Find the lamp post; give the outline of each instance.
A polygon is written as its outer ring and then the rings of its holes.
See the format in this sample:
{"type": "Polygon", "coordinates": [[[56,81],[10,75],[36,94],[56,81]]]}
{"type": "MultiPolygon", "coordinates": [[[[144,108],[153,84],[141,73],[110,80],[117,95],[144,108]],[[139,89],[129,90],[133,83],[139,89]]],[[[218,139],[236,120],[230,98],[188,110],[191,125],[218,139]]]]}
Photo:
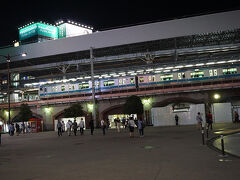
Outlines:
{"type": "Polygon", "coordinates": [[[8,85],[7,89],[8,99],[8,122],[10,123],[11,120],[10,115],[10,108],[11,110],[10,104],[11,106],[10,101],[10,78],[11,80],[10,75],[10,65],[11,59],[14,57],[21,56],[25,56],[28,54],[24,53],[20,53],[22,54],[19,54],[11,56],[9,54],[7,55],[0,55],[0,56],[5,58],[7,62],[7,66],[8,78],[8,85]]]}

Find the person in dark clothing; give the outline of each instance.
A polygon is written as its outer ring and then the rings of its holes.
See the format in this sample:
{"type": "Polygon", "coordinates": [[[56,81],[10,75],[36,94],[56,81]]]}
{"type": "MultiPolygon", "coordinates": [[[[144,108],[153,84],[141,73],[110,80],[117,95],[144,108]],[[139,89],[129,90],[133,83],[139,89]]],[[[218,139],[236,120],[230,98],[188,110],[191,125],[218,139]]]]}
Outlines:
{"type": "Polygon", "coordinates": [[[208,128],[209,130],[209,126],[210,127],[212,131],[212,125],[213,121],[211,112],[210,111],[207,115],[207,120],[208,128]]]}
{"type": "Polygon", "coordinates": [[[76,135],[78,126],[76,120],[74,120],[73,125],[73,129],[75,137],[76,135]]]}
{"type": "Polygon", "coordinates": [[[58,136],[62,136],[62,124],[59,119],[57,125],[58,132],[58,136]]]}
{"type": "Polygon", "coordinates": [[[89,126],[91,130],[91,135],[93,135],[94,127],[94,122],[92,118],[89,123],[89,126]]]}
{"type": "Polygon", "coordinates": [[[20,131],[20,127],[17,122],[15,126],[16,127],[16,131],[17,137],[19,135],[20,131]]]}
{"type": "Polygon", "coordinates": [[[177,114],[176,113],[175,118],[176,126],[178,126],[178,122],[179,118],[177,114]]]}

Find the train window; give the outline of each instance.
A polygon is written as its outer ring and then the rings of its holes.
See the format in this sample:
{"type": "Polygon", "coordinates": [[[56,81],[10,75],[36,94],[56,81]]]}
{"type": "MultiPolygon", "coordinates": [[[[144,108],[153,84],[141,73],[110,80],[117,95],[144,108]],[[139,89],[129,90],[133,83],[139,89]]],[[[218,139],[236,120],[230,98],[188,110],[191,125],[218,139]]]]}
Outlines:
{"type": "Polygon", "coordinates": [[[197,72],[192,72],[191,74],[191,78],[199,78],[204,77],[204,72],[202,71],[195,71],[197,72]]]}
{"type": "Polygon", "coordinates": [[[122,84],[126,84],[126,79],[124,78],[122,82],[122,84]]]}
{"type": "Polygon", "coordinates": [[[226,69],[223,69],[223,74],[236,74],[237,72],[237,68],[230,68],[226,69]]]}
{"type": "Polygon", "coordinates": [[[130,83],[133,84],[134,84],[134,78],[130,78],[130,83]]]}
{"type": "Polygon", "coordinates": [[[98,87],[99,87],[99,81],[97,81],[96,83],[95,81],[95,86],[98,87]]]}
{"type": "Polygon", "coordinates": [[[61,86],[61,91],[65,91],[65,86],[61,86]]]}
{"type": "Polygon", "coordinates": [[[182,73],[182,78],[185,79],[185,73],[182,73]]]}
{"type": "Polygon", "coordinates": [[[119,79],[119,85],[122,85],[122,79],[119,79]]]}
{"type": "Polygon", "coordinates": [[[72,90],[76,89],[75,88],[73,84],[72,86],[72,90]]]}
{"type": "Polygon", "coordinates": [[[79,84],[79,89],[85,89],[89,88],[89,84],[87,83],[82,83],[84,84],[79,84]]]}
{"type": "Polygon", "coordinates": [[[55,87],[52,87],[52,92],[55,92],[55,87]]]}
{"type": "Polygon", "coordinates": [[[178,73],[178,79],[182,79],[182,74],[180,73],[178,73]]]}
{"type": "Polygon", "coordinates": [[[47,92],[47,88],[44,88],[44,92],[47,92]]]}
{"type": "Polygon", "coordinates": [[[113,86],[115,84],[114,80],[107,80],[109,81],[104,81],[104,86],[113,86]]]}
{"type": "Polygon", "coordinates": [[[3,80],[2,83],[3,84],[7,84],[7,80],[3,80]]]}
{"type": "Polygon", "coordinates": [[[72,88],[70,84],[68,87],[69,92],[70,91],[71,91],[72,88]]]}
{"type": "Polygon", "coordinates": [[[209,76],[213,76],[213,71],[211,70],[209,70],[209,76]]]}
{"type": "Polygon", "coordinates": [[[164,81],[168,81],[173,79],[173,75],[163,75],[159,77],[162,79],[160,80],[164,81]]]}
{"type": "Polygon", "coordinates": [[[218,75],[217,70],[218,69],[214,69],[214,76],[217,76],[218,75]]]}
{"type": "Polygon", "coordinates": [[[152,76],[152,81],[155,82],[155,76],[152,76]]]}
{"type": "Polygon", "coordinates": [[[139,81],[140,83],[144,82],[144,77],[139,77],[139,81]]]}
{"type": "Polygon", "coordinates": [[[43,88],[41,86],[40,91],[43,91],[43,88]]]}

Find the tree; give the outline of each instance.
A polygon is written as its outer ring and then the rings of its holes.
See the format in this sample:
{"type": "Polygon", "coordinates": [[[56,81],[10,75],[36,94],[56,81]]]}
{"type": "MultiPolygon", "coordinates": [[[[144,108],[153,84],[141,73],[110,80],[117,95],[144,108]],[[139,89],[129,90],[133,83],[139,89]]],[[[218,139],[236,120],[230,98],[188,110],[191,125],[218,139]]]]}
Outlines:
{"type": "Polygon", "coordinates": [[[73,117],[76,121],[76,117],[82,116],[84,114],[82,109],[83,109],[81,105],[81,104],[78,103],[76,104],[71,105],[69,108],[64,109],[64,117],[66,118],[73,117]]]}
{"type": "Polygon", "coordinates": [[[141,99],[137,96],[133,95],[133,96],[128,97],[124,105],[123,106],[123,113],[126,114],[130,114],[128,115],[133,114],[142,115],[143,113],[143,105],[141,99]]]}
{"type": "Polygon", "coordinates": [[[28,121],[31,117],[32,119],[32,112],[29,106],[27,105],[29,104],[21,104],[20,109],[20,111],[18,115],[18,119],[16,119],[20,122],[23,122],[28,121]]]}

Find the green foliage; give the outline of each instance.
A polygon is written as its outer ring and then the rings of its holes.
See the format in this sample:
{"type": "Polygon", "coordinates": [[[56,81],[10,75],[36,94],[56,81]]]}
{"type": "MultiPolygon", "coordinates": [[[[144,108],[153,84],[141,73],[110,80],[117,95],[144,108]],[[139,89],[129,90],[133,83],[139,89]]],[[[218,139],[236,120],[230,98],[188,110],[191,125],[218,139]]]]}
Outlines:
{"type": "Polygon", "coordinates": [[[20,109],[20,111],[18,115],[18,121],[21,122],[28,121],[31,117],[32,119],[32,112],[29,106],[27,105],[29,104],[21,104],[20,109]]]}
{"type": "Polygon", "coordinates": [[[143,114],[143,105],[141,99],[137,96],[133,96],[135,95],[128,97],[124,105],[123,106],[123,113],[126,114],[136,114],[140,115],[143,114]]]}
{"type": "Polygon", "coordinates": [[[76,117],[82,116],[84,114],[82,109],[83,109],[81,105],[81,104],[78,103],[76,104],[71,105],[69,108],[64,109],[64,116],[65,118],[69,118],[72,117],[76,119],[76,117]]]}

